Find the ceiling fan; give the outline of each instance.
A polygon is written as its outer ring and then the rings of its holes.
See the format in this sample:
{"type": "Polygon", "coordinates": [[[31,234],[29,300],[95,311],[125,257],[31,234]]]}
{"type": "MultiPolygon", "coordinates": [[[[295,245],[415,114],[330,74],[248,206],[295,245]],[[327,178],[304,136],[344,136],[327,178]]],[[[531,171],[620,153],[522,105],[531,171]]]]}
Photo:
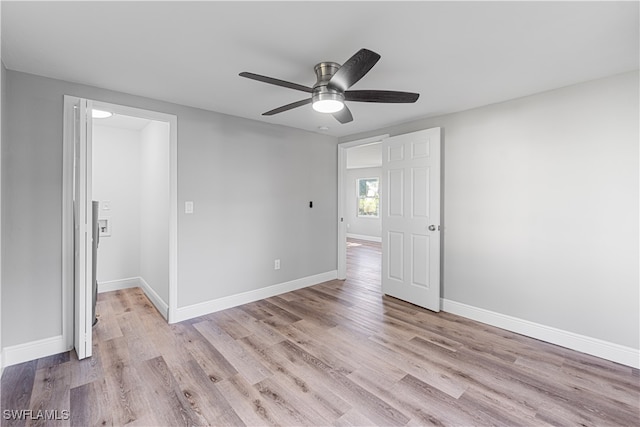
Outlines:
{"type": "Polygon", "coordinates": [[[310,93],[311,97],[276,108],[261,114],[265,116],[270,116],[312,103],[314,110],[325,113],[331,113],[340,123],[344,124],[353,121],[353,116],[344,101],[388,103],[413,103],[419,98],[419,93],[378,90],[347,90],[369,72],[381,57],[375,52],[362,48],[342,65],[334,62],[319,62],[314,68],[317,77],[317,81],[313,87],[306,86],[249,72],[240,72],[240,76],[270,84],[310,93]]]}

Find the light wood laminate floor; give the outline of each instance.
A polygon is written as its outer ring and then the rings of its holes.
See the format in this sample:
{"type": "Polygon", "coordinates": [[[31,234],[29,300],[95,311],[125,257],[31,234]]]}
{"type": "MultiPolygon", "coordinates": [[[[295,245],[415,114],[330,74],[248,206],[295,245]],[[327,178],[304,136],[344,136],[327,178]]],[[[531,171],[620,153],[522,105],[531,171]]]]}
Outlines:
{"type": "Polygon", "coordinates": [[[380,294],[380,244],[351,240],[348,250],[348,280],[326,283],[168,326],[139,288],[99,294],[98,302],[99,323],[94,329],[94,357],[79,362],[72,351],[6,368],[2,380],[2,425],[73,425],[77,426],[244,425],[373,425],[396,426],[437,425],[466,426],[502,425],[639,426],[640,376],[636,370],[445,313],[434,313],[380,294]],[[6,420],[7,410],[56,410],[61,419],[68,412],[69,420],[6,420]]]}

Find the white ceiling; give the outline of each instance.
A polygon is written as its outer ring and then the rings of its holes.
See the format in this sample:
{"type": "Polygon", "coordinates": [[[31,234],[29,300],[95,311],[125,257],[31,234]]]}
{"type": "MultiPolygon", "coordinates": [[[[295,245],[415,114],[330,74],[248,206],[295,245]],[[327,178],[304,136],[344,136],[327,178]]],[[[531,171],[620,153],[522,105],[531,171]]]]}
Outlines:
{"type": "Polygon", "coordinates": [[[639,2],[282,2],[22,2],[2,1],[2,60],[9,69],[66,80],[316,132],[320,126],[329,126],[328,134],[341,137],[415,119],[468,109],[636,69],[639,65],[639,2]],[[419,92],[422,97],[414,104],[382,104],[348,103],[355,120],[342,126],[330,116],[313,111],[310,105],[267,118],[260,113],[306,97],[304,93],[238,77],[239,72],[248,71],[311,86],[316,82],[312,66],[321,61],[343,62],[363,46],[382,55],[381,61],[352,89],[380,89],[419,92]]]}

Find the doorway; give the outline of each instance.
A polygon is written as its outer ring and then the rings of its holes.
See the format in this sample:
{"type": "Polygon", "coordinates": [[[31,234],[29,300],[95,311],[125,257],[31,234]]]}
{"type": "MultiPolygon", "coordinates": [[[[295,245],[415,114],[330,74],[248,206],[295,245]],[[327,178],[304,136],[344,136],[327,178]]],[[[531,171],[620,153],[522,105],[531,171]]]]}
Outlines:
{"type": "Polygon", "coordinates": [[[63,226],[63,271],[67,274],[65,302],[73,310],[68,310],[66,339],[69,346],[75,348],[79,358],[91,356],[91,326],[94,318],[92,302],[94,278],[91,274],[95,253],[88,249],[93,246],[90,230],[93,223],[97,225],[98,258],[97,269],[98,292],[139,286],[162,315],[170,322],[175,315],[177,288],[177,187],[176,163],[177,143],[177,118],[172,115],[114,104],[65,96],[64,158],[63,215],[65,222],[63,226]],[[110,117],[94,118],[91,113],[100,110],[110,117]],[[92,213],[91,205],[94,200],[99,201],[92,213]]]}
{"type": "Polygon", "coordinates": [[[380,218],[382,249],[381,288],[383,294],[401,299],[436,312],[440,310],[441,230],[441,128],[432,128],[395,136],[383,135],[338,145],[338,279],[345,279],[347,274],[347,237],[352,230],[347,216],[352,204],[357,198],[359,213],[365,216],[371,212],[371,204],[370,195],[368,189],[379,188],[379,209],[374,209],[380,218]],[[362,149],[375,144],[381,144],[382,159],[379,180],[372,176],[358,180],[357,197],[349,196],[349,186],[348,181],[352,179],[347,168],[349,149],[362,149]]]}
{"type": "Polygon", "coordinates": [[[359,141],[359,145],[344,148],[345,159],[344,181],[341,186],[344,198],[344,215],[343,220],[346,231],[346,251],[347,267],[346,274],[350,280],[368,283],[380,290],[381,272],[381,241],[382,233],[379,190],[381,183],[382,149],[380,141],[366,142],[359,141]]]}
{"type": "Polygon", "coordinates": [[[381,135],[373,137],[341,144],[338,145],[338,209],[339,213],[338,234],[338,278],[344,280],[347,276],[347,251],[348,239],[356,239],[377,242],[381,242],[381,221],[379,213],[365,217],[358,217],[358,205],[356,205],[356,193],[360,191],[356,179],[378,178],[378,186],[383,178],[380,171],[381,161],[381,141],[385,139],[390,135],[381,135]],[[356,156],[350,155],[357,152],[356,156]]]}

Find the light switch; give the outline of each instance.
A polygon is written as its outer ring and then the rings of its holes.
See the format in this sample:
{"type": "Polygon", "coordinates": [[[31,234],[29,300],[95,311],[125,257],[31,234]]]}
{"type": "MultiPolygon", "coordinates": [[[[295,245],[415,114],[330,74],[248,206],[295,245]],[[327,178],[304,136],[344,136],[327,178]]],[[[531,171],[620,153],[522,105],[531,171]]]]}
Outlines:
{"type": "Polygon", "coordinates": [[[102,210],[110,210],[111,204],[111,202],[107,200],[106,201],[102,201],[102,210]]]}
{"type": "Polygon", "coordinates": [[[188,214],[192,214],[194,211],[194,205],[193,201],[186,201],[185,204],[185,213],[188,214]]]}

